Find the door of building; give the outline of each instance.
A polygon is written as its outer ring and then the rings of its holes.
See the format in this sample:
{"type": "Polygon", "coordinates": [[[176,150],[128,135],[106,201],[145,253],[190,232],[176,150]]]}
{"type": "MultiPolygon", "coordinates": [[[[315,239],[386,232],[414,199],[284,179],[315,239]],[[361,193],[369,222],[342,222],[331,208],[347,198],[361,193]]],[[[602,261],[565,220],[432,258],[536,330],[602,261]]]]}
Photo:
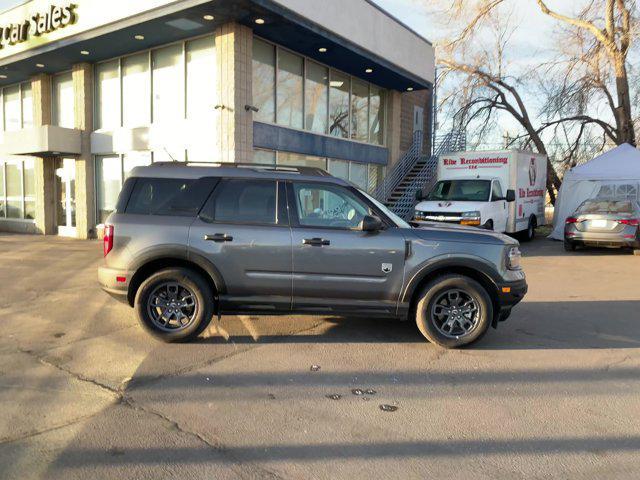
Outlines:
{"type": "Polygon", "coordinates": [[[60,158],[55,160],[56,162],[55,176],[56,190],[56,215],[57,221],[58,235],[76,237],[76,213],[75,182],[76,178],[75,159],[71,158],[60,158]]]}
{"type": "Polygon", "coordinates": [[[414,106],[413,123],[413,132],[419,131],[423,132],[424,128],[424,107],[414,106]]]}

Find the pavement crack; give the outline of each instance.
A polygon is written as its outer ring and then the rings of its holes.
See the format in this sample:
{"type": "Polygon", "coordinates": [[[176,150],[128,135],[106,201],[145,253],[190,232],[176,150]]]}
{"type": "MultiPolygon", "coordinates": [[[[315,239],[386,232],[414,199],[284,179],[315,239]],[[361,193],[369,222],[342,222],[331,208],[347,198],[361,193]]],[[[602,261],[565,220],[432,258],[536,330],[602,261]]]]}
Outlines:
{"type": "Polygon", "coordinates": [[[197,432],[186,428],[175,420],[162,413],[138,403],[132,398],[128,396],[123,396],[120,404],[139,412],[156,417],[162,421],[167,423],[174,429],[180,433],[195,439],[207,447],[228,458],[234,465],[233,469],[239,478],[257,478],[272,479],[284,479],[281,475],[249,460],[239,459],[232,455],[222,442],[212,440],[197,432]]]}
{"type": "Polygon", "coordinates": [[[29,355],[34,358],[39,362],[44,365],[52,367],[66,374],[79,381],[92,384],[100,389],[104,390],[120,399],[122,396],[122,391],[118,389],[114,388],[95,379],[87,377],[61,365],[55,363],[49,360],[44,356],[38,354],[30,350],[18,347],[18,349],[21,353],[29,355]]]}

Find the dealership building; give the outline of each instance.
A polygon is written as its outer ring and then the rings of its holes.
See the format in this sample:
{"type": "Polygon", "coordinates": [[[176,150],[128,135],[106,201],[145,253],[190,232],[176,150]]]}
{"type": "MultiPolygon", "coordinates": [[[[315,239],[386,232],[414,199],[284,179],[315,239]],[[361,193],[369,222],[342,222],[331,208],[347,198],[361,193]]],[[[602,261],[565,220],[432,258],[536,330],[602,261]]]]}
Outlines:
{"type": "MultiPolygon", "coordinates": [[[[430,132],[434,73],[434,49],[429,42],[369,0],[76,0],[18,1],[0,15],[0,231],[63,235],[81,238],[94,237],[113,208],[122,183],[133,167],[162,161],[227,162],[319,166],[372,192],[419,136],[416,132],[430,132]]],[[[424,135],[423,150],[428,152],[430,135],[424,135]]]]}

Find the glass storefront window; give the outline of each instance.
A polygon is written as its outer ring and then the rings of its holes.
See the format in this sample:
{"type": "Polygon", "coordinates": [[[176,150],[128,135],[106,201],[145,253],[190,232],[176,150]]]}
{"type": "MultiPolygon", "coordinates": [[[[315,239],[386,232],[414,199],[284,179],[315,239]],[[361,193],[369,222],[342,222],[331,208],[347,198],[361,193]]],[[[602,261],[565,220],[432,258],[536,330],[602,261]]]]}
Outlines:
{"type": "Polygon", "coordinates": [[[5,181],[4,168],[4,164],[0,163],[0,218],[5,218],[6,216],[5,208],[6,204],[5,197],[5,181]]]}
{"type": "Polygon", "coordinates": [[[288,127],[299,128],[303,128],[303,58],[284,50],[278,49],[278,70],[276,92],[277,90],[277,123],[288,127]]]}
{"type": "Polygon", "coordinates": [[[5,88],[3,94],[5,119],[5,123],[4,127],[5,131],[15,131],[21,129],[21,107],[20,88],[19,84],[11,87],[5,88]]]}
{"type": "Polygon", "coordinates": [[[123,156],[123,169],[124,179],[128,178],[130,173],[132,169],[138,166],[146,166],[151,164],[151,152],[145,151],[140,151],[138,152],[129,152],[123,156]]]}
{"type": "Polygon", "coordinates": [[[253,114],[256,121],[268,122],[272,123],[275,122],[275,46],[254,38],[253,45],[252,78],[253,104],[259,111],[253,114]]]}
{"type": "Polygon", "coordinates": [[[21,90],[22,123],[22,128],[28,128],[33,127],[33,101],[31,83],[23,83],[21,90]]]}
{"type": "Polygon", "coordinates": [[[331,71],[329,102],[329,116],[330,120],[329,129],[330,134],[337,137],[349,138],[349,102],[350,80],[349,76],[335,71],[331,71]]]}
{"type": "Polygon", "coordinates": [[[19,163],[12,162],[5,164],[7,191],[7,218],[19,219],[23,218],[22,178],[21,171],[21,167],[19,163]]]}
{"type": "Polygon", "coordinates": [[[328,172],[334,176],[345,180],[349,180],[349,162],[340,160],[330,159],[328,161],[328,172]]]}
{"type": "Polygon", "coordinates": [[[120,157],[116,155],[110,156],[100,156],[96,157],[96,173],[97,195],[97,216],[98,223],[104,223],[109,214],[114,210],[120,190],[122,186],[122,165],[120,157]]]}
{"type": "Polygon", "coordinates": [[[378,87],[371,85],[370,103],[369,126],[369,141],[375,144],[382,145],[384,142],[384,116],[386,99],[384,90],[378,87]]]}
{"type": "Polygon", "coordinates": [[[121,123],[120,102],[119,60],[110,61],[96,65],[96,129],[111,129],[120,127],[121,123]]]}
{"type": "Polygon", "coordinates": [[[35,196],[36,192],[35,183],[35,173],[34,162],[31,158],[23,162],[24,188],[25,212],[25,219],[35,219],[35,196]]]}
{"type": "Polygon", "coordinates": [[[54,76],[52,80],[52,120],[54,125],[67,128],[75,128],[75,103],[73,85],[72,72],[62,74],[54,76]]]}
{"type": "Polygon", "coordinates": [[[252,162],[258,164],[275,165],[276,161],[276,152],[272,150],[254,149],[253,154],[252,162]]]}
{"type": "Polygon", "coordinates": [[[175,44],[152,51],[152,79],[153,100],[152,104],[153,118],[153,123],[172,122],[184,118],[184,88],[183,80],[184,76],[182,44],[175,44]]]}
{"type": "Polygon", "coordinates": [[[369,186],[367,190],[369,193],[374,192],[383,181],[384,173],[384,166],[381,165],[369,164],[369,186]]]}
{"type": "Polygon", "coordinates": [[[329,73],[328,68],[311,61],[307,61],[306,68],[305,101],[305,129],[315,132],[324,134],[327,132],[328,114],[328,81],[329,73]]]}
{"type": "Polygon", "coordinates": [[[296,153],[284,152],[278,152],[277,157],[277,164],[280,165],[303,166],[319,168],[326,170],[326,159],[319,157],[296,153]]]}
{"type": "Polygon", "coordinates": [[[122,89],[123,125],[127,127],[136,127],[149,124],[151,115],[150,108],[150,98],[151,94],[150,90],[149,57],[148,51],[143,53],[134,55],[122,59],[122,89]]]}
{"type": "Polygon", "coordinates": [[[368,165],[363,163],[351,162],[349,172],[349,180],[356,185],[362,189],[366,191],[368,188],[368,165]]]}
{"type": "Polygon", "coordinates": [[[161,150],[153,150],[153,162],[175,162],[173,161],[181,162],[185,162],[185,150],[183,149],[169,147],[161,150]]]}
{"type": "Polygon", "coordinates": [[[252,115],[255,121],[279,124],[288,127],[308,130],[312,132],[377,144],[383,144],[384,136],[385,90],[365,81],[332,69],[254,37],[252,70],[253,104],[259,110],[252,115]]]}
{"type": "Polygon", "coordinates": [[[351,106],[351,138],[355,140],[367,142],[368,138],[368,121],[369,99],[369,84],[354,78],[352,81],[351,106]]]}
{"type": "Polygon", "coordinates": [[[187,95],[187,118],[198,118],[212,113],[216,104],[215,77],[216,79],[216,63],[215,40],[213,36],[209,36],[203,38],[191,41],[186,43],[187,95]]]}

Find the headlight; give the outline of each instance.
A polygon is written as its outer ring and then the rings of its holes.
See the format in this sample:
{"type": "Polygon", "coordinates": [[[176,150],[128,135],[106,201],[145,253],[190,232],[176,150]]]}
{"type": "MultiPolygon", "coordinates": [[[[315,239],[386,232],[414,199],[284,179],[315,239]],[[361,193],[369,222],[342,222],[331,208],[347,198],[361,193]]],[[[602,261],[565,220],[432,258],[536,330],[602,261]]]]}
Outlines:
{"type": "Polygon", "coordinates": [[[462,218],[460,223],[463,225],[479,226],[481,223],[481,215],[479,211],[470,211],[466,212],[463,212],[461,216],[462,218]]]}
{"type": "Polygon", "coordinates": [[[506,264],[508,269],[513,270],[521,270],[521,253],[518,247],[510,247],[507,252],[507,262],[506,264]]]}

